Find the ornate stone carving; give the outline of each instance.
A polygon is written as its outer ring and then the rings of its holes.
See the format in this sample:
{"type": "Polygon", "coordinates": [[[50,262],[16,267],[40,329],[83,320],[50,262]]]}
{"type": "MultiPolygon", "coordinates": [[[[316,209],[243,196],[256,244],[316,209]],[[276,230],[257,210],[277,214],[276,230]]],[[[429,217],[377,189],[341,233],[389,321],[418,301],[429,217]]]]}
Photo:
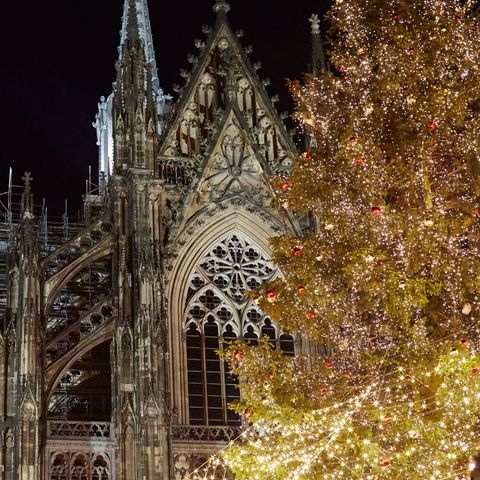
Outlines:
{"type": "Polygon", "coordinates": [[[102,438],[109,439],[112,435],[112,424],[108,422],[85,422],[63,421],[49,421],[47,424],[47,434],[49,439],[72,438],[78,439],[79,438],[102,438]]]}
{"type": "Polygon", "coordinates": [[[176,455],[174,467],[175,469],[175,480],[181,480],[189,473],[191,465],[188,456],[184,454],[176,455]]]}
{"type": "Polygon", "coordinates": [[[111,460],[112,455],[110,451],[98,451],[97,449],[89,448],[88,444],[81,448],[72,448],[68,444],[63,447],[55,450],[51,452],[48,464],[48,478],[54,480],[108,480],[113,479],[112,461],[111,460]]]}
{"type": "Polygon", "coordinates": [[[220,150],[215,154],[215,158],[205,175],[206,179],[200,187],[197,199],[197,204],[205,204],[213,201],[218,202],[228,196],[237,195],[245,195],[254,202],[262,206],[268,206],[271,200],[261,167],[252,150],[246,145],[245,135],[238,126],[231,122],[224,132],[220,150]]]}
{"type": "Polygon", "coordinates": [[[174,440],[179,441],[189,441],[212,442],[229,442],[234,440],[241,435],[242,431],[239,427],[214,426],[200,426],[178,425],[172,427],[172,435],[174,440]]]}
{"type": "MultiPolygon", "coordinates": [[[[276,269],[271,262],[260,249],[239,235],[233,234],[214,244],[209,250],[208,254],[198,261],[198,270],[202,277],[207,277],[209,281],[222,291],[226,293],[229,298],[240,304],[244,302],[244,290],[249,289],[256,289],[262,283],[271,279],[276,274],[276,269]]],[[[199,275],[194,274],[192,278],[192,288],[198,286],[202,281],[199,275]]]]}

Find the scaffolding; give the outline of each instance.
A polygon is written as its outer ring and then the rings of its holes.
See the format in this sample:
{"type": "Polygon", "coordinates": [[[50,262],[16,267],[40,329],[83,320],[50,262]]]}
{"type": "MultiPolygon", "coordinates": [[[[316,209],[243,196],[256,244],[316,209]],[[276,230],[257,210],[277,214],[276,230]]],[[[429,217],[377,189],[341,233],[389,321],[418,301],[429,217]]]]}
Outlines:
{"type": "MultiPolygon", "coordinates": [[[[57,217],[49,215],[47,204],[44,197],[41,204],[33,204],[33,213],[36,219],[35,228],[40,248],[39,255],[44,258],[75,236],[83,229],[101,216],[104,211],[105,196],[101,194],[99,187],[91,181],[92,174],[90,166],[86,183],[86,189],[83,198],[83,207],[76,215],[70,215],[68,200],[64,201],[64,210],[61,216],[57,217]]],[[[15,245],[15,231],[20,223],[21,217],[23,185],[17,185],[13,183],[13,171],[10,166],[8,174],[8,186],[6,191],[0,193],[0,323],[4,320],[7,300],[7,290],[9,270],[8,261],[9,254],[15,245]]]]}

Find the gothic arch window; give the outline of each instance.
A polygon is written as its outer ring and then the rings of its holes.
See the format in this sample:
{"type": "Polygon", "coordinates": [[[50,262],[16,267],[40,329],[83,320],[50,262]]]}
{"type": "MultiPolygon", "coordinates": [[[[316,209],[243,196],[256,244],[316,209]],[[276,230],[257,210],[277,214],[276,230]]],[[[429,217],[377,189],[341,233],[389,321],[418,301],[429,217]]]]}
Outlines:
{"type": "Polygon", "coordinates": [[[242,234],[235,232],[225,236],[210,246],[198,260],[191,274],[185,313],[186,320],[185,329],[188,373],[189,410],[190,424],[197,425],[240,425],[240,418],[227,407],[229,403],[239,398],[236,379],[230,374],[228,368],[216,353],[224,348],[224,341],[243,339],[255,345],[260,337],[266,336],[270,339],[274,348],[280,348],[288,355],[293,355],[294,351],[293,339],[290,335],[280,332],[267,315],[263,314],[255,303],[245,295],[245,291],[258,288],[262,283],[272,280],[279,274],[267,255],[251,240],[242,234]]]}
{"type": "Polygon", "coordinates": [[[213,112],[216,106],[215,97],[216,92],[215,85],[215,79],[212,75],[208,73],[204,73],[202,77],[199,85],[197,91],[196,100],[199,106],[200,116],[202,124],[205,124],[213,121],[213,112]]]}
{"type": "Polygon", "coordinates": [[[78,451],[57,451],[52,453],[48,480],[111,480],[110,458],[108,454],[104,452],[78,451]]]}
{"type": "Polygon", "coordinates": [[[69,459],[68,455],[64,452],[56,452],[53,457],[51,462],[50,469],[49,480],[68,480],[69,472],[69,459]]]}

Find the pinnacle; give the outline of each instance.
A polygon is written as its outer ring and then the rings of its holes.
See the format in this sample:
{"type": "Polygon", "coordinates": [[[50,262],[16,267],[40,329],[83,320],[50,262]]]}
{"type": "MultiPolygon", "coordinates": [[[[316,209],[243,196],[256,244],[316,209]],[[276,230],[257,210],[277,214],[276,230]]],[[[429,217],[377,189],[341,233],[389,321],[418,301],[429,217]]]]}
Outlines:
{"type": "Polygon", "coordinates": [[[312,14],[309,20],[311,24],[312,34],[320,34],[320,22],[319,18],[317,14],[312,14]]]}
{"type": "Polygon", "coordinates": [[[224,0],[216,0],[214,5],[213,8],[214,12],[218,13],[223,12],[227,13],[228,12],[229,12],[231,8],[229,4],[224,0]]]}
{"type": "Polygon", "coordinates": [[[312,72],[316,75],[320,74],[325,72],[327,67],[326,63],[325,56],[321,34],[320,24],[320,20],[317,14],[312,14],[309,21],[311,25],[312,41],[312,72]]]}
{"type": "Polygon", "coordinates": [[[138,19],[137,12],[136,4],[135,0],[129,0],[128,16],[127,25],[127,38],[134,39],[138,39],[139,37],[138,19]]]}

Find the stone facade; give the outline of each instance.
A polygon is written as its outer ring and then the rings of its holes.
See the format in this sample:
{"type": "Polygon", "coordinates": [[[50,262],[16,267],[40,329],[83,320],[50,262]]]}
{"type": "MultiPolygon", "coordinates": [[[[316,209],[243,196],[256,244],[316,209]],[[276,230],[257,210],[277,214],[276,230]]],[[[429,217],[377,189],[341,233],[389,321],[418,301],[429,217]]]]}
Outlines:
{"type": "Polygon", "coordinates": [[[286,174],[296,154],[292,141],[227,19],[228,3],[215,2],[216,24],[198,44],[199,53],[175,104],[159,87],[146,0],[126,0],[114,93],[100,101],[96,123],[100,153],[99,191],[84,196],[84,220],[76,223],[50,224],[34,213],[28,173],[18,213],[10,211],[1,224],[0,241],[0,306],[2,318],[0,340],[0,480],[181,480],[204,462],[207,456],[238,436],[243,420],[228,409],[227,403],[239,397],[236,381],[214,351],[223,348],[222,340],[244,338],[254,342],[265,334],[289,355],[301,347],[300,341],[279,330],[244,293],[280,274],[270,260],[269,237],[300,230],[299,222],[283,208],[277,208],[268,177],[286,174]]]}

